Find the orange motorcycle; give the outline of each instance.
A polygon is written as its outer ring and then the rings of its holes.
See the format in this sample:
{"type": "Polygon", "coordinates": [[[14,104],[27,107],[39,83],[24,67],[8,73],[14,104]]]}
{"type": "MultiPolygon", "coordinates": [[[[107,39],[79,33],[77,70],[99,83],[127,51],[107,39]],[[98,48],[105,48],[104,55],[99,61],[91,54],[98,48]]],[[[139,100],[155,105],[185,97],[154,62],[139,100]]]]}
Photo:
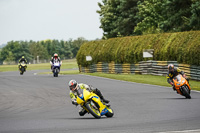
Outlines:
{"type": "Polygon", "coordinates": [[[178,75],[173,78],[174,86],[178,94],[179,94],[186,97],[187,99],[191,99],[190,93],[191,89],[189,84],[187,80],[180,74],[178,75]]]}

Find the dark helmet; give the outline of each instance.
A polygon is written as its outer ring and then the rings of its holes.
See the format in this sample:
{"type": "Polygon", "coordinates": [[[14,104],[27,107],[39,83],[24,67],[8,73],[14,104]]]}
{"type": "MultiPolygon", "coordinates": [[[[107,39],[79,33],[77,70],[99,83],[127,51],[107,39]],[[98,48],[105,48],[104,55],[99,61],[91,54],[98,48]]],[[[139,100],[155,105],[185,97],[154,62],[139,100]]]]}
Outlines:
{"type": "Polygon", "coordinates": [[[168,67],[169,72],[170,71],[174,70],[174,65],[173,64],[169,64],[168,67]]]}
{"type": "Polygon", "coordinates": [[[77,87],[78,83],[74,80],[70,80],[69,82],[69,86],[70,90],[74,91],[77,87]]]}

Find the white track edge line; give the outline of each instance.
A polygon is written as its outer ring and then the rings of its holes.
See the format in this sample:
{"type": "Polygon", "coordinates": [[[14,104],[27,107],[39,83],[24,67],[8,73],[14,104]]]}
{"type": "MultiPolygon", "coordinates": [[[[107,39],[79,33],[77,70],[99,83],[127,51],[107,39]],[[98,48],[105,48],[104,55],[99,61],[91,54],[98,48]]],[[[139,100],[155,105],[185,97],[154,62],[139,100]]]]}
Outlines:
{"type": "Polygon", "coordinates": [[[197,132],[195,133],[200,132],[200,129],[195,129],[197,130],[190,130],[176,131],[172,131],[160,132],[157,133],[190,133],[195,132],[193,133],[197,132]]]}

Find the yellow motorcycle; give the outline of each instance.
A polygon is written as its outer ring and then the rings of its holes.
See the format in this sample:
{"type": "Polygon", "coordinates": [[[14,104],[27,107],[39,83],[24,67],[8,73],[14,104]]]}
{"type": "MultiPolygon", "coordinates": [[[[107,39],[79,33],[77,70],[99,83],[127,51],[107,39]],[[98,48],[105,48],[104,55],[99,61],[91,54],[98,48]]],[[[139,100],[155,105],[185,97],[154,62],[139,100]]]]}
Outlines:
{"type": "Polygon", "coordinates": [[[101,117],[101,116],[105,115],[107,117],[112,117],[114,114],[113,110],[109,107],[105,105],[106,104],[102,102],[99,96],[94,93],[89,91],[85,89],[79,89],[77,92],[77,103],[83,107],[88,113],[92,114],[95,118],[100,119],[101,117]]]}
{"type": "Polygon", "coordinates": [[[20,75],[24,75],[23,74],[26,70],[27,66],[24,62],[20,62],[22,63],[18,64],[19,69],[20,73],[20,75]]]}

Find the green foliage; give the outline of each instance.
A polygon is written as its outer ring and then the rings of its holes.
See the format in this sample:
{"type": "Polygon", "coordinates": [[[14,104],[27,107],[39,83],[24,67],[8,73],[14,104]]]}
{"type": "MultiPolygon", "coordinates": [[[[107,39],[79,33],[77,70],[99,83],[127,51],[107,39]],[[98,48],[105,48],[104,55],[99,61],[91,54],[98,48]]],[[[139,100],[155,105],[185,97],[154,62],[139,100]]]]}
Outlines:
{"type": "Polygon", "coordinates": [[[88,42],[83,44],[78,52],[76,57],[78,64],[83,66],[87,66],[94,63],[95,64],[99,62],[105,62],[110,63],[112,60],[116,63],[137,63],[148,59],[143,58],[143,49],[154,49],[154,55],[153,60],[165,61],[169,60],[173,61],[177,61],[180,63],[184,63],[194,65],[200,65],[200,31],[191,31],[189,32],[166,33],[158,34],[152,34],[140,36],[124,37],[112,38],[107,40],[95,41],[88,42]],[[92,61],[87,62],[85,57],[89,55],[92,57],[92,61]]]}
{"type": "Polygon", "coordinates": [[[137,15],[141,20],[137,25],[133,31],[137,34],[150,34],[154,33],[171,32],[175,32],[186,31],[191,30],[190,24],[191,10],[192,4],[191,0],[183,0],[185,1],[177,0],[144,0],[144,2],[140,2],[138,3],[138,7],[139,11],[137,15]]]}
{"type": "Polygon", "coordinates": [[[165,21],[162,23],[162,27],[161,27],[164,32],[176,32],[192,30],[191,29],[189,25],[189,20],[191,16],[191,9],[190,9],[192,2],[191,0],[167,0],[164,5],[165,5],[165,8],[163,10],[163,15],[167,16],[166,17],[165,21]]]}
{"type": "Polygon", "coordinates": [[[16,62],[23,56],[25,56],[29,61],[32,57],[32,56],[29,51],[28,47],[30,46],[26,45],[27,42],[17,41],[13,42],[15,41],[10,41],[12,42],[8,42],[8,44],[4,47],[2,48],[1,55],[2,61],[16,61],[16,62]]]}
{"type": "Polygon", "coordinates": [[[50,60],[51,56],[53,56],[54,53],[58,53],[58,54],[61,58],[62,59],[67,59],[76,57],[76,55],[81,45],[85,42],[87,42],[88,41],[83,38],[79,38],[75,40],[70,39],[69,41],[49,40],[40,41],[36,42],[31,40],[32,41],[26,42],[28,41],[14,41],[8,42],[8,44],[4,47],[2,49],[0,53],[1,56],[0,57],[1,62],[4,61],[15,61],[17,62],[23,55],[29,61],[34,60],[32,59],[37,59],[37,57],[38,55],[40,59],[45,59],[50,60]]]}
{"type": "Polygon", "coordinates": [[[132,35],[133,34],[133,30],[137,23],[136,13],[138,12],[137,3],[140,0],[103,0],[103,5],[102,3],[98,3],[100,10],[97,11],[98,14],[99,12],[101,24],[100,28],[102,28],[104,32],[103,38],[105,39],[115,37],[132,35]]]}
{"type": "Polygon", "coordinates": [[[102,0],[102,3],[98,3],[100,8],[97,12],[100,16],[100,20],[101,24],[100,28],[104,31],[103,35],[103,39],[107,39],[117,37],[137,35],[154,34],[166,32],[180,32],[194,30],[200,30],[200,0],[102,0]]]}
{"type": "Polygon", "coordinates": [[[191,11],[192,15],[190,21],[190,25],[191,29],[195,30],[199,30],[200,28],[200,1],[194,0],[191,7],[191,11]]]}
{"type": "Polygon", "coordinates": [[[29,45],[29,49],[31,54],[34,58],[36,61],[37,57],[38,55],[40,59],[47,59],[48,55],[47,49],[45,49],[45,47],[40,43],[33,42],[34,43],[32,43],[29,45]]]}
{"type": "Polygon", "coordinates": [[[141,22],[137,23],[137,25],[134,30],[135,33],[138,34],[143,34],[160,33],[161,31],[161,27],[160,29],[161,24],[165,19],[165,15],[163,14],[162,13],[165,6],[163,3],[166,3],[167,0],[144,0],[144,2],[139,2],[138,5],[138,9],[139,11],[137,15],[141,20],[141,22]]]}

